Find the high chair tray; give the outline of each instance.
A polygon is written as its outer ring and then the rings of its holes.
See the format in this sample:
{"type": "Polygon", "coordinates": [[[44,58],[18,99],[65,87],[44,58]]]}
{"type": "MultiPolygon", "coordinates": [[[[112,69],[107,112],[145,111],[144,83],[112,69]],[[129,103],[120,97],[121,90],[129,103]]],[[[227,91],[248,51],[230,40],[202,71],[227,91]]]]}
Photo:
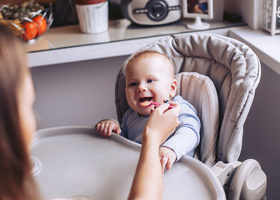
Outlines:
{"type": "MultiPolygon", "coordinates": [[[[141,145],[135,143],[115,134],[108,138],[103,138],[94,128],[84,127],[59,127],[40,130],[36,132],[32,144],[31,157],[34,163],[33,173],[38,184],[44,199],[49,199],[57,197],[61,197],[68,198],[80,195],[86,195],[89,199],[110,200],[114,200],[127,199],[139,157],[141,145]]],[[[199,161],[193,158],[185,156],[178,162],[173,165],[172,169],[164,173],[164,190],[163,199],[225,199],[225,195],[222,187],[218,180],[209,168],[199,161]]]]}

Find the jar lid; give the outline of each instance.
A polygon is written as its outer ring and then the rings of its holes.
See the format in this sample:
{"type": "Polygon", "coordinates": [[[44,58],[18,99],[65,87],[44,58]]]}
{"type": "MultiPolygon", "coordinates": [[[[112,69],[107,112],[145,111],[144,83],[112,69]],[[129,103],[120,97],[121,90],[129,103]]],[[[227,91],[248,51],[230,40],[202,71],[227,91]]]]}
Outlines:
{"type": "Polygon", "coordinates": [[[96,4],[106,2],[106,0],[75,0],[75,3],[79,5],[85,5],[96,4]]]}

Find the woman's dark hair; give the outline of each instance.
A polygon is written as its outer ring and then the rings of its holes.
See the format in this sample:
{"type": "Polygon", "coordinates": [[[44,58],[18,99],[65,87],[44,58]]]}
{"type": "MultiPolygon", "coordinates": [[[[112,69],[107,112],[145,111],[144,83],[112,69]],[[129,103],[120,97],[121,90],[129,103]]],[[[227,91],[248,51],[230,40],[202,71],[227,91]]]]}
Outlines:
{"type": "Polygon", "coordinates": [[[38,200],[39,198],[35,184],[31,172],[32,167],[28,153],[28,148],[23,135],[20,124],[19,109],[19,93],[28,70],[25,51],[23,45],[20,40],[13,35],[8,29],[0,25],[0,199],[3,200],[38,200]]]}

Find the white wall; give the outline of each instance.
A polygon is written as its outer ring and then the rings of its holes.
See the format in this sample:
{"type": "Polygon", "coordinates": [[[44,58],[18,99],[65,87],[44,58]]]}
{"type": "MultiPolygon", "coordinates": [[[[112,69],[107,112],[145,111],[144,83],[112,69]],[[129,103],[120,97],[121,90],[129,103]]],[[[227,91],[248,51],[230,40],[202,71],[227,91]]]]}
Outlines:
{"type": "Polygon", "coordinates": [[[115,80],[119,69],[126,57],[114,57],[116,58],[104,59],[99,59],[95,60],[71,63],[31,68],[36,92],[35,110],[37,115],[38,129],[50,127],[72,125],[78,125],[93,126],[100,120],[106,118],[116,118],[115,106],[114,103],[114,90],[115,80]]]}

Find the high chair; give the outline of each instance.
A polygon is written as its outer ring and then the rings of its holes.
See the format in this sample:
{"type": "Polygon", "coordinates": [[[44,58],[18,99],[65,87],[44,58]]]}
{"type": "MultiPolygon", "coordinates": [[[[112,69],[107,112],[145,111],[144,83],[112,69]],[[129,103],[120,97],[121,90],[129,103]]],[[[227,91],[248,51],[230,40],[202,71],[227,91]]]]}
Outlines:
{"type": "MultiPolygon", "coordinates": [[[[164,173],[164,186],[163,199],[193,199],[214,200],[265,199],[267,179],[257,160],[249,159],[242,162],[238,161],[242,146],[243,126],[251,106],[261,73],[259,60],[250,48],[238,41],[224,36],[205,34],[182,34],[168,37],[151,44],[140,50],[149,49],[158,51],[168,56],[173,63],[178,83],[177,93],[191,103],[196,109],[202,125],[200,134],[201,138],[195,157],[184,156],[173,165],[172,169],[164,173]]],[[[92,127],[57,127],[37,131],[32,145],[31,158],[34,164],[33,173],[45,200],[59,197],[70,198],[85,196],[89,199],[127,199],[140,153],[141,145],[116,134],[108,138],[102,138],[98,132],[92,127]]],[[[125,95],[125,69],[130,57],[122,65],[116,80],[115,99],[119,123],[128,107],[125,95]]]]}
{"type": "MultiPolygon", "coordinates": [[[[265,198],[266,188],[267,182],[265,173],[262,170],[259,163],[253,159],[249,159],[243,162],[237,161],[241,152],[242,147],[243,127],[255,95],[255,90],[260,80],[261,75],[261,71],[259,59],[249,47],[239,41],[224,36],[198,33],[171,36],[155,42],[143,48],[140,51],[145,49],[154,50],[164,54],[173,62],[178,86],[177,94],[180,94],[183,98],[191,103],[196,109],[202,124],[201,131],[201,141],[195,157],[211,168],[223,186],[228,199],[258,199],[265,198]]],[[[124,63],[118,75],[116,83],[116,104],[118,119],[121,122],[123,114],[127,110],[128,106],[126,101],[124,89],[125,85],[125,68],[132,55],[124,62],[124,63]]]]}

